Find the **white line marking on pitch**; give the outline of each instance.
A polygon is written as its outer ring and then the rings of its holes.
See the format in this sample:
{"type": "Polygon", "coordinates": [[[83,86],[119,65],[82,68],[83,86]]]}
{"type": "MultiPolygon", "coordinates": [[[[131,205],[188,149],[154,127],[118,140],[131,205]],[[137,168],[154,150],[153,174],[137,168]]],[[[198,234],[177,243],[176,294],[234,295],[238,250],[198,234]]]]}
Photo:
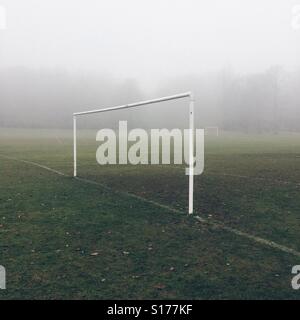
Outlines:
{"type": "MultiPolygon", "coordinates": [[[[246,232],[227,226],[222,223],[212,220],[208,220],[198,216],[193,216],[196,220],[200,222],[214,227],[219,228],[234,234],[263,245],[282,251],[282,252],[291,254],[295,256],[300,257],[300,252],[296,250],[266,239],[252,235],[246,232]]],[[[151,200],[123,191],[118,191],[111,188],[106,185],[88,179],[76,177],[75,179],[79,181],[99,186],[107,190],[143,201],[144,202],[149,203],[167,210],[175,213],[184,214],[185,212],[162,204],[155,201],[151,200]]],[[[66,177],[70,177],[70,176],[59,171],[40,164],[35,162],[9,157],[4,155],[0,155],[1,157],[12,160],[32,165],[46,170],[59,175],[66,177]]]]}
{"type": "Polygon", "coordinates": [[[300,257],[300,252],[297,251],[293,249],[269,240],[256,236],[250,234],[231,227],[229,227],[219,222],[213,221],[209,221],[198,216],[194,216],[196,217],[194,218],[203,223],[210,224],[215,227],[225,230],[234,234],[248,239],[264,245],[268,246],[272,248],[277,249],[283,252],[292,254],[298,257],[300,257]]]}
{"type": "Polygon", "coordinates": [[[65,177],[69,176],[59,171],[48,167],[44,165],[42,165],[38,163],[26,160],[16,158],[3,155],[0,155],[1,157],[12,160],[22,162],[24,163],[33,165],[49,171],[57,174],[63,176],[67,176],[65,177]]]}
{"type": "MultiPolygon", "coordinates": [[[[277,249],[283,252],[295,255],[295,256],[300,257],[300,252],[282,245],[276,243],[276,242],[272,241],[259,237],[250,234],[231,227],[226,226],[222,223],[211,220],[210,221],[201,217],[197,216],[193,216],[196,220],[201,222],[224,230],[234,234],[248,239],[261,244],[268,246],[272,248],[277,249]]],[[[100,186],[108,190],[143,201],[173,212],[181,214],[185,213],[181,210],[179,210],[162,204],[155,201],[146,199],[142,197],[123,191],[117,191],[107,186],[91,180],[76,177],[76,179],[84,182],[100,186]]]]}

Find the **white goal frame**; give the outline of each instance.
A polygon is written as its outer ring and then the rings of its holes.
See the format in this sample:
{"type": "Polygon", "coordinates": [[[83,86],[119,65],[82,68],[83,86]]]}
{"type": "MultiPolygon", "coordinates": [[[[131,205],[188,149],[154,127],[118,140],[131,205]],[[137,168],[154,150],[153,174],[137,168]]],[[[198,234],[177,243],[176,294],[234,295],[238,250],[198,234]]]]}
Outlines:
{"type": "Polygon", "coordinates": [[[192,92],[188,92],[165,97],[133,103],[129,104],[106,108],[80,112],[73,113],[73,145],[74,167],[74,177],[78,176],[77,175],[77,130],[76,121],[78,116],[82,116],[97,113],[113,111],[123,109],[135,108],[137,107],[173,100],[185,98],[189,98],[189,191],[188,210],[189,214],[193,214],[193,207],[194,185],[194,98],[192,92]]]}

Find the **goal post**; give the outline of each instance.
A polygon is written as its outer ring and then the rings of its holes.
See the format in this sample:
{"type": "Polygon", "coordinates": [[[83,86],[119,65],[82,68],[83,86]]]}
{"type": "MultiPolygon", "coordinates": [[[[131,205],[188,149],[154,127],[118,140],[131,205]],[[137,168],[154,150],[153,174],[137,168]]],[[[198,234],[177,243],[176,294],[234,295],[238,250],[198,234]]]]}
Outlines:
{"type": "Polygon", "coordinates": [[[119,110],[139,107],[153,104],[167,101],[181,99],[185,98],[189,99],[189,163],[189,187],[188,206],[188,210],[189,214],[193,214],[193,206],[194,184],[194,98],[191,92],[184,93],[168,96],[155,99],[142,101],[118,106],[105,108],[73,113],[73,145],[74,177],[78,176],[77,175],[77,117],[92,114],[119,110]]]}

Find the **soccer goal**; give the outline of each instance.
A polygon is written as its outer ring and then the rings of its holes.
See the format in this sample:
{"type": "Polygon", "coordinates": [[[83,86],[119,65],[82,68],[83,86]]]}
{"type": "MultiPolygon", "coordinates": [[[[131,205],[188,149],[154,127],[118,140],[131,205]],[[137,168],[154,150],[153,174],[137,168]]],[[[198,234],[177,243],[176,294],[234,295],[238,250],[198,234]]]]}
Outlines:
{"type": "Polygon", "coordinates": [[[123,109],[135,108],[139,107],[152,105],[158,103],[172,100],[183,99],[185,98],[189,100],[189,110],[188,108],[189,116],[189,155],[189,185],[188,206],[188,210],[189,214],[193,213],[194,175],[194,101],[193,94],[190,92],[183,93],[150,100],[142,101],[118,106],[105,108],[73,113],[73,145],[74,167],[74,177],[78,176],[77,175],[77,122],[76,124],[77,117],[80,117],[98,113],[106,112],[110,112],[123,109]]]}

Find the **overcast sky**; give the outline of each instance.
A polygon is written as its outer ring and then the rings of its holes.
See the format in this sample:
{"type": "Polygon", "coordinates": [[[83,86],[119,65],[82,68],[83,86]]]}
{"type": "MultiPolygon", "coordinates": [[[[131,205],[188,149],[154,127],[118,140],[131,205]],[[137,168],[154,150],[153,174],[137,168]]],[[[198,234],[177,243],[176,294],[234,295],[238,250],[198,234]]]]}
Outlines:
{"type": "Polygon", "coordinates": [[[300,65],[300,31],[291,27],[293,5],[300,4],[300,1],[284,0],[136,0],[11,0],[0,0],[0,4],[6,8],[7,16],[7,30],[0,30],[0,67],[15,66],[62,68],[73,70],[92,70],[107,73],[119,78],[135,78],[145,87],[153,85],[164,78],[217,70],[229,65],[237,72],[254,72],[263,70],[271,65],[279,64],[288,69],[292,69],[300,65]]]}

